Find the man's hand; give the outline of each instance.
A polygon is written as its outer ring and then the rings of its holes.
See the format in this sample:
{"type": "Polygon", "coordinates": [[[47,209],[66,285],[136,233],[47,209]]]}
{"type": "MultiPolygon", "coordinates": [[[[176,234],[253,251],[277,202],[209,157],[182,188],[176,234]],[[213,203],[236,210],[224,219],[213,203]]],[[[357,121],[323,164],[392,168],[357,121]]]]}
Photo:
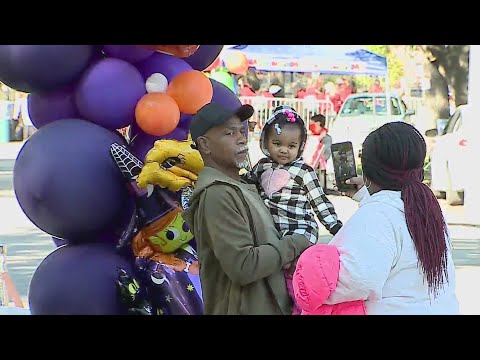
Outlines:
{"type": "Polygon", "coordinates": [[[287,270],[287,274],[292,277],[295,271],[297,262],[298,262],[298,258],[292,262],[288,264],[287,264],[282,268],[285,270],[287,270]]]}

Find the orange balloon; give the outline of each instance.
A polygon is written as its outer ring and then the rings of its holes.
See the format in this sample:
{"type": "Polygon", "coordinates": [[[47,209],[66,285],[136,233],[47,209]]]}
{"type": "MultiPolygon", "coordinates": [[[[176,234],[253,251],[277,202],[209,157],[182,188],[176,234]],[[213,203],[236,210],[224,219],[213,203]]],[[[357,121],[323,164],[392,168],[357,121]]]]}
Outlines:
{"type": "Polygon", "coordinates": [[[231,53],[226,56],[224,60],[227,70],[232,73],[238,75],[245,74],[248,69],[248,60],[245,54],[244,54],[239,51],[232,51],[231,53]]]}
{"type": "Polygon", "coordinates": [[[196,70],[190,70],[182,73],[173,78],[167,89],[167,94],[171,96],[176,102],[179,108],[182,113],[191,114],[197,113],[199,109],[211,101],[213,96],[213,88],[211,83],[207,76],[201,72],[196,70]]]}
{"type": "Polygon", "coordinates": [[[178,125],[180,118],[180,111],[178,106],[174,99],[165,93],[150,93],[143,96],[137,104],[135,111],[135,115],[137,123],[144,132],[156,136],[162,136],[171,133],[178,125]]]}
{"type": "Polygon", "coordinates": [[[200,45],[146,45],[151,49],[181,58],[185,58],[188,57],[192,55],[196,52],[200,45]]]}

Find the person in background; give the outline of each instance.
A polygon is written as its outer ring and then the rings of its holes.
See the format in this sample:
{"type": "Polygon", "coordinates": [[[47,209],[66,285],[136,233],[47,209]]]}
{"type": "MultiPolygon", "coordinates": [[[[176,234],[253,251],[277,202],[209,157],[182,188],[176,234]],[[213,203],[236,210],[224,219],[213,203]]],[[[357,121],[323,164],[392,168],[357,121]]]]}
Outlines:
{"type": "Polygon", "coordinates": [[[383,87],[382,87],[380,82],[379,79],[375,79],[374,83],[372,85],[369,90],[370,93],[382,93],[384,92],[383,87]]]}
{"type": "Polygon", "coordinates": [[[29,115],[28,104],[28,100],[29,94],[25,93],[18,92],[15,101],[13,115],[13,119],[17,119],[18,123],[16,132],[22,130],[23,134],[22,138],[24,140],[30,137],[36,130],[31,120],[29,115]]]}
{"type": "Polygon", "coordinates": [[[238,82],[239,96],[243,97],[246,96],[257,96],[257,95],[250,85],[249,85],[247,80],[244,76],[240,76],[242,77],[239,77],[238,82]]]}

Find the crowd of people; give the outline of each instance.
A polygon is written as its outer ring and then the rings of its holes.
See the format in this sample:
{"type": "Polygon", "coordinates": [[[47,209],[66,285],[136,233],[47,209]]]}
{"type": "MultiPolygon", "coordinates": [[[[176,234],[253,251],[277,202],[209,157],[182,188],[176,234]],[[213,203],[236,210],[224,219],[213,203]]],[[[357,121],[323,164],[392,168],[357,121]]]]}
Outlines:
{"type": "MultiPolygon", "coordinates": [[[[358,90],[355,81],[351,78],[344,76],[336,79],[335,82],[329,81],[325,83],[321,76],[314,78],[305,76],[290,84],[292,91],[292,97],[299,99],[304,99],[308,97],[312,97],[318,100],[329,100],[333,105],[335,113],[338,113],[342,105],[350,94],[358,93],[358,90]]],[[[270,82],[266,81],[265,76],[250,68],[246,74],[238,77],[237,82],[238,96],[245,97],[259,96],[269,98],[281,98],[286,96],[285,86],[280,76],[274,75],[270,82]]],[[[384,91],[379,79],[374,79],[369,89],[363,90],[372,93],[383,93],[384,91]]]]}
{"type": "Polygon", "coordinates": [[[206,104],[192,119],[191,136],[206,165],[200,174],[184,218],[196,237],[205,310],[205,314],[281,315],[300,314],[367,314],[459,314],[459,307],[455,292],[455,273],[448,229],[435,196],[422,181],[426,146],[422,135],[409,124],[397,122],[387,124],[371,133],[363,144],[362,159],[363,176],[347,180],[356,190],[344,194],[359,202],[359,210],[343,224],[323,191],[313,170],[301,159],[307,133],[303,119],[293,108],[286,106],[277,107],[263,129],[260,144],[265,157],[248,173],[240,175],[247,161],[248,149],[244,123],[255,113],[251,105],[244,105],[233,112],[214,104],[206,104]],[[318,226],[314,219],[314,213],[334,237],[329,244],[318,244],[318,226]]]}

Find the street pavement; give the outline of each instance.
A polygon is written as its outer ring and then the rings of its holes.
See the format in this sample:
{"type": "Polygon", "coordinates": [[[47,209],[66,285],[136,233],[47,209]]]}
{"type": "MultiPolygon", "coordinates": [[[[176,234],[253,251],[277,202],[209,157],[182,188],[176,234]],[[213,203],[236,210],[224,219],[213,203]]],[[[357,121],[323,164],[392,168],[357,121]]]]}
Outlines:
{"type": "MultiPolygon", "coordinates": [[[[7,144],[0,144],[0,243],[7,244],[7,267],[25,306],[29,307],[27,298],[29,283],[35,270],[42,260],[55,248],[51,236],[36,228],[23,213],[15,197],[13,189],[13,168],[15,159],[22,144],[17,142],[7,144]]],[[[448,207],[444,201],[440,201],[452,234],[453,254],[456,267],[456,285],[462,313],[480,315],[480,285],[478,279],[480,279],[480,227],[464,226],[467,221],[463,207],[448,207]]],[[[329,196],[340,218],[345,222],[356,210],[358,204],[345,197],[329,196]]],[[[321,242],[325,243],[329,241],[331,237],[325,229],[321,229],[321,242]]]]}

